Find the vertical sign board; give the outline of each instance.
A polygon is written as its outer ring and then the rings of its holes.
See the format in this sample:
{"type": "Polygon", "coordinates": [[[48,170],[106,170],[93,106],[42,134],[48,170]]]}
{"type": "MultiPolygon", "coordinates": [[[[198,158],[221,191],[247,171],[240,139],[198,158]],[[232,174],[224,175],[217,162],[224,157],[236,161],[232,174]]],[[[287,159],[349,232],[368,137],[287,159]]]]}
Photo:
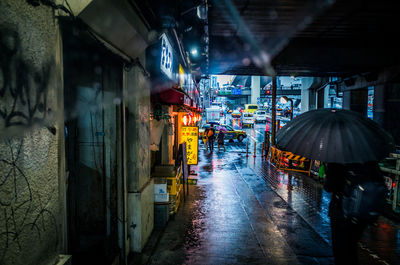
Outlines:
{"type": "Polygon", "coordinates": [[[187,164],[190,165],[197,165],[198,163],[198,143],[199,141],[198,136],[199,130],[198,126],[182,126],[181,131],[181,140],[182,142],[186,142],[187,164]]]}
{"type": "Polygon", "coordinates": [[[166,35],[164,33],[161,37],[161,56],[160,67],[161,71],[171,79],[172,79],[173,67],[173,50],[171,45],[166,35]]]}

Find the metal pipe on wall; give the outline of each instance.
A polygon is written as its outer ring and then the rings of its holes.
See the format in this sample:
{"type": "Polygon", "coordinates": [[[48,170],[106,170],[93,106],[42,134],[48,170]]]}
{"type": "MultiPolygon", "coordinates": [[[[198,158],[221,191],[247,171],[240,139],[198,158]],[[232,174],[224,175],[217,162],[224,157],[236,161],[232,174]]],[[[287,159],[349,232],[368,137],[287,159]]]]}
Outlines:
{"type": "Polygon", "coordinates": [[[271,144],[273,146],[275,146],[276,127],[276,101],[277,83],[277,78],[278,77],[274,76],[272,78],[272,99],[271,116],[271,137],[272,135],[271,144]]]}

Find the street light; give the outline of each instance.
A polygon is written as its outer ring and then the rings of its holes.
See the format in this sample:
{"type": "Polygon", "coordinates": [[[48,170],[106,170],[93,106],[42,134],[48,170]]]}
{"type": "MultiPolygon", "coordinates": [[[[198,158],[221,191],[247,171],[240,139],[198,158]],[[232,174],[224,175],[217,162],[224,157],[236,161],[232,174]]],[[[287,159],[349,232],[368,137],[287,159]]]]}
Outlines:
{"type": "Polygon", "coordinates": [[[282,96],[280,99],[280,103],[285,104],[290,101],[291,106],[290,119],[291,121],[293,118],[293,101],[292,99],[285,96],[282,96]]]}

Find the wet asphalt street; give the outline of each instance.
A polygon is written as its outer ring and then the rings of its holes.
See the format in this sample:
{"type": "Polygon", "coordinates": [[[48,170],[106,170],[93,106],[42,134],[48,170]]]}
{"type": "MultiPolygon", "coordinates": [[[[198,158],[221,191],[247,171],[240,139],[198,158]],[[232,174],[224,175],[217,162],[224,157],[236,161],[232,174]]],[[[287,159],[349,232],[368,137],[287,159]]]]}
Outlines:
{"type": "MultiPolygon", "coordinates": [[[[250,150],[254,150],[253,143],[257,143],[257,158],[251,154],[246,158],[246,140],[242,143],[226,141],[226,152],[218,152],[216,147],[213,153],[207,151],[200,145],[199,165],[193,168],[198,174],[198,185],[191,185],[189,197],[172,220],[170,220],[155,249],[149,255],[148,264],[333,264],[333,260],[330,243],[329,219],[327,214],[330,195],[322,189],[322,185],[310,177],[297,174],[290,174],[279,171],[261,159],[261,142],[263,141],[265,125],[261,124],[254,129],[246,129],[250,150]]],[[[365,233],[359,248],[360,264],[400,264],[399,224],[382,216],[377,225],[369,228],[365,233]]]]}

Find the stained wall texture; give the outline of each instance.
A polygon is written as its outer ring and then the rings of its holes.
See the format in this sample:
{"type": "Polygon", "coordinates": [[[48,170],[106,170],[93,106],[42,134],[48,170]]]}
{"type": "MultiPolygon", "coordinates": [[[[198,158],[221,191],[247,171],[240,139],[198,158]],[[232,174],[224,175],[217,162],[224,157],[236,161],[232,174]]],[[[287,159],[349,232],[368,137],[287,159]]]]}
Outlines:
{"type": "Polygon", "coordinates": [[[56,117],[59,111],[57,101],[57,94],[61,88],[58,26],[52,9],[45,6],[32,7],[22,0],[1,0],[0,5],[0,170],[0,264],[55,264],[62,242],[61,208],[59,182],[60,160],[61,130],[56,117]]]}
{"type": "MultiPolygon", "coordinates": [[[[128,222],[130,242],[130,250],[133,252],[140,252],[143,248],[149,237],[153,229],[154,220],[153,202],[154,204],[154,194],[153,181],[150,177],[150,123],[149,119],[150,115],[150,88],[148,80],[143,74],[142,70],[138,67],[134,67],[129,71],[124,72],[124,98],[126,106],[126,122],[127,178],[128,200],[128,222]]],[[[145,61],[143,56],[141,62],[145,61]]]]}

